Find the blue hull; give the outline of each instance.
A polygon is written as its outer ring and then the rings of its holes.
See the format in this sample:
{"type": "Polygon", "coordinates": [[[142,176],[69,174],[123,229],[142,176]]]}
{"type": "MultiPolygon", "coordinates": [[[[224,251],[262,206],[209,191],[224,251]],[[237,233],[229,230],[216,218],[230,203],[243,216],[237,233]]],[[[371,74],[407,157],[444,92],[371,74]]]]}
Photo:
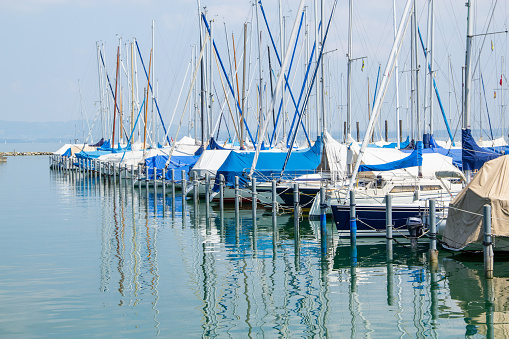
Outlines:
{"type": "MultiPolygon", "coordinates": [[[[357,236],[386,236],[386,210],[385,206],[381,206],[365,205],[367,206],[356,205],[357,223],[357,236]]],[[[393,206],[393,211],[392,218],[394,227],[393,236],[408,236],[408,232],[405,226],[407,218],[411,217],[415,217],[424,212],[424,208],[416,206],[393,206]]],[[[331,205],[332,212],[336,226],[340,236],[350,236],[350,205],[331,205]]]]}

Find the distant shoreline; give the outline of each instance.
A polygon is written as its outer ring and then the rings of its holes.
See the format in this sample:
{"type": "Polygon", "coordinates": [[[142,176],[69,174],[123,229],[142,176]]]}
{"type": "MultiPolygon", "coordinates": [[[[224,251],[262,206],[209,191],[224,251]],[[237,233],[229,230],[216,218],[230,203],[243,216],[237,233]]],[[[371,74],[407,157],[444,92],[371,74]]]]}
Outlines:
{"type": "Polygon", "coordinates": [[[0,156],[32,156],[47,155],[51,155],[54,153],[52,152],[0,152],[0,156]]]}

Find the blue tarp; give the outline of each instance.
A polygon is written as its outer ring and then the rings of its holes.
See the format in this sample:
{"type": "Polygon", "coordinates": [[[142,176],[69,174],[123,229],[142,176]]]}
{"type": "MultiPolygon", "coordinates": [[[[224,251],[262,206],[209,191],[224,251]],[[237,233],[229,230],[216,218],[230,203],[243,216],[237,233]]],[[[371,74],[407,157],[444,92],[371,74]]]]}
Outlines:
{"type": "MultiPolygon", "coordinates": [[[[437,144],[432,135],[427,134],[428,136],[428,148],[424,147],[422,151],[423,154],[434,153],[438,153],[452,158],[452,164],[462,171],[462,149],[447,149],[442,147],[437,144]]],[[[406,147],[401,149],[404,152],[412,152],[415,148],[414,143],[415,145],[413,138],[406,147]]],[[[426,137],[426,133],[424,136],[426,137]]]]}
{"type": "MultiPolygon", "coordinates": [[[[232,151],[217,172],[216,178],[215,191],[219,191],[219,178],[220,173],[224,176],[226,185],[230,187],[234,187],[235,176],[239,176],[239,182],[241,187],[246,187],[248,183],[247,175],[249,172],[254,158],[255,152],[238,151],[232,151]]],[[[286,166],[284,174],[287,178],[292,178],[306,174],[313,173],[320,163],[323,149],[323,141],[321,137],[318,137],[313,147],[302,150],[293,151],[286,166]]],[[[279,178],[287,153],[287,152],[265,151],[259,153],[258,161],[253,176],[257,178],[258,182],[263,182],[270,178],[279,178]]]]}
{"type": "Polygon", "coordinates": [[[75,156],[79,159],[96,159],[103,155],[109,154],[113,153],[109,150],[102,150],[98,148],[96,151],[92,151],[88,152],[82,151],[78,153],[75,154],[75,156]]]}
{"type": "MultiPolygon", "coordinates": [[[[400,143],[400,149],[405,148],[409,145],[409,137],[407,136],[406,140],[400,143]]],[[[397,148],[397,144],[398,143],[394,142],[387,145],[382,146],[382,148],[397,148]]]]}
{"type": "Polygon", "coordinates": [[[462,158],[463,170],[477,170],[481,168],[485,162],[493,159],[498,157],[499,154],[479,146],[477,144],[472,137],[470,129],[462,129],[462,158]]]}
{"type": "Polygon", "coordinates": [[[105,142],[104,138],[101,138],[101,140],[95,144],[89,146],[100,147],[105,143],[105,142]]]}
{"type": "Polygon", "coordinates": [[[175,180],[181,180],[181,170],[185,170],[186,175],[188,176],[189,171],[199,158],[199,156],[172,156],[170,162],[168,163],[168,155],[159,155],[145,159],[145,166],[147,170],[147,179],[153,179],[154,168],[156,168],[156,172],[159,178],[162,173],[162,169],[166,167],[166,171],[165,176],[167,180],[171,180],[171,169],[175,169],[175,180]]]}
{"type": "Polygon", "coordinates": [[[417,144],[417,148],[408,156],[402,159],[382,164],[370,165],[360,165],[359,172],[368,171],[387,171],[417,166],[422,166],[422,142],[418,141],[417,144]]]}
{"type": "Polygon", "coordinates": [[[70,146],[62,156],[66,157],[70,157],[72,154],[72,153],[70,146]]]}

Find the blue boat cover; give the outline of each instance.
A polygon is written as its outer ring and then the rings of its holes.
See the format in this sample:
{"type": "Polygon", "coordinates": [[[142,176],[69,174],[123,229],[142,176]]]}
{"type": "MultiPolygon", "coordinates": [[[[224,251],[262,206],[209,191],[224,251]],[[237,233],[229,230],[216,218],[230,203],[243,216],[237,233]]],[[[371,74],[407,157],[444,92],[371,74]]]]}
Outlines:
{"type": "MultiPolygon", "coordinates": [[[[241,187],[246,187],[248,183],[247,175],[249,172],[254,158],[255,152],[238,151],[232,151],[218,170],[216,176],[216,181],[214,187],[214,191],[219,191],[219,174],[224,176],[226,185],[229,187],[234,187],[235,176],[239,176],[239,183],[241,187]]],[[[323,139],[318,137],[313,147],[301,150],[293,151],[289,159],[284,172],[286,178],[294,178],[306,174],[313,173],[319,165],[321,161],[323,146],[323,139]]],[[[260,152],[255,171],[253,176],[257,178],[259,182],[264,182],[269,178],[273,178],[278,179],[280,175],[286,158],[287,152],[266,151],[260,152]]]]}
{"type": "Polygon", "coordinates": [[[62,156],[66,157],[70,157],[72,154],[72,153],[70,146],[62,156]]]}
{"type": "Polygon", "coordinates": [[[109,150],[102,150],[98,148],[96,151],[92,151],[88,152],[82,151],[78,153],[75,154],[75,156],[79,159],[96,159],[103,155],[109,154],[113,153],[109,150]]]}
{"type": "Polygon", "coordinates": [[[372,165],[360,165],[359,172],[368,171],[387,171],[417,166],[422,166],[422,147],[423,145],[421,141],[418,140],[416,149],[412,153],[406,157],[399,160],[394,161],[382,164],[372,165]]]}
{"type": "MultiPolygon", "coordinates": [[[[400,143],[400,149],[402,148],[406,148],[409,144],[410,143],[408,135],[406,139],[406,140],[400,143]]],[[[397,144],[398,143],[394,142],[387,145],[382,146],[382,148],[397,148],[397,144]]]]}
{"type": "Polygon", "coordinates": [[[497,158],[499,154],[479,146],[472,137],[470,129],[462,129],[462,158],[463,170],[477,170],[481,168],[485,162],[497,158]]]}
{"type": "Polygon", "coordinates": [[[105,142],[104,138],[101,138],[101,140],[95,144],[89,146],[100,147],[105,143],[105,142]]]}
{"type": "Polygon", "coordinates": [[[159,178],[162,173],[162,169],[166,167],[165,179],[171,180],[171,169],[175,169],[175,180],[181,180],[181,170],[185,170],[186,176],[188,176],[189,171],[199,158],[199,156],[172,156],[170,161],[167,165],[168,155],[159,155],[145,159],[145,166],[147,169],[147,179],[153,179],[154,167],[159,178]]]}

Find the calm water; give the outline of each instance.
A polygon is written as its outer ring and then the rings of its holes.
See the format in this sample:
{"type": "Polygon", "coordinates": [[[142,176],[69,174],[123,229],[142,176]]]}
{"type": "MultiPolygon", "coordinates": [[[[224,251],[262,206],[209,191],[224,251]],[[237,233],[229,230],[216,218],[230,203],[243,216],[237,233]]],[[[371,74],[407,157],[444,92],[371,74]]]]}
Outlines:
{"type": "Polygon", "coordinates": [[[223,221],[215,205],[208,223],[203,203],[196,208],[189,199],[183,206],[179,195],[175,201],[173,214],[171,194],[163,201],[160,189],[156,200],[152,191],[132,191],[130,186],[87,180],[49,170],[48,157],[9,157],[7,164],[0,164],[0,214],[1,218],[0,257],[0,337],[190,337],[274,338],[281,337],[388,337],[458,337],[481,338],[488,334],[500,337],[509,335],[509,270],[507,262],[496,261],[494,281],[488,285],[483,277],[482,257],[454,257],[441,250],[438,270],[431,272],[426,257],[427,244],[422,244],[415,250],[394,244],[394,261],[387,263],[385,241],[358,241],[355,258],[349,242],[329,236],[323,245],[315,231],[317,226],[302,220],[299,241],[295,241],[293,217],[288,215],[279,216],[276,233],[273,228],[270,214],[260,209],[254,227],[249,206],[245,206],[238,227],[231,206],[225,211],[223,221]],[[493,305],[486,302],[487,290],[496,295],[493,305]]]}

